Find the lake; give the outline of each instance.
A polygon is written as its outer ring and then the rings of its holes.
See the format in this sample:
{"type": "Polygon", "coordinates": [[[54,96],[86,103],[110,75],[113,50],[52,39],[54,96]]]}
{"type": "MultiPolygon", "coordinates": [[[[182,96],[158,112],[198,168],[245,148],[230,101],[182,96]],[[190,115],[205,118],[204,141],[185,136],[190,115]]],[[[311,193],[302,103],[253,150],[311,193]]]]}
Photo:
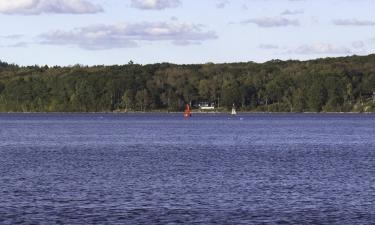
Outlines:
{"type": "Polygon", "coordinates": [[[181,114],[0,114],[0,224],[228,224],[372,224],[375,220],[375,114],[241,114],[235,117],[222,114],[194,114],[191,119],[184,119],[181,114]]]}

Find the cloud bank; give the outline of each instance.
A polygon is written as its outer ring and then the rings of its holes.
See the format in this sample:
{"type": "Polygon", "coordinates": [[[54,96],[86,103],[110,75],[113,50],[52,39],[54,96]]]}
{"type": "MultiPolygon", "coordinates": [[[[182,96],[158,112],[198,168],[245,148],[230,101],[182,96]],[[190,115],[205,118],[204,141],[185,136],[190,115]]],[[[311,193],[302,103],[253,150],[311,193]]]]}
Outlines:
{"type": "Polygon", "coordinates": [[[103,10],[100,6],[89,2],[85,0],[0,0],[0,13],[12,15],[13,14],[28,15],[51,14],[92,14],[102,12],[103,10]]]}
{"type": "Polygon", "coordinates": [[[198,44],[204,41],[216,39],[217,37],[216,33],[212,31],[204,31],[202,25],[190,24],[186,23],[168,22],[153,23],[149,22],[145,22],[141,23],[123,23],[115,25],[96,25],[79,28],[69,31],[55,31],[43,34],[38,37],[41,44],[74,46],[85,49],[92,50],[99,50],[119,48],[124,48],[137,47],[143,42],[167,41],[175,45],[183,45],[198,44]]]}

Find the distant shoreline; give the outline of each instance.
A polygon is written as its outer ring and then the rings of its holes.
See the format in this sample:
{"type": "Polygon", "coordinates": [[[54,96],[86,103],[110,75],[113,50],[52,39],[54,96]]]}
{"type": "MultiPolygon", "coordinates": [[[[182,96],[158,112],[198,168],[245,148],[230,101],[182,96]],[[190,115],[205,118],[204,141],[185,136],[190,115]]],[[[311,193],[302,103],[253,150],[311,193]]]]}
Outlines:
{"type": "MultiPolygon", "coordinates": [[[[0,114],[110,114],[117,115],[115,114],[121,115],[146,114],[182,114],[185,112],[178,112],[156,111],[148,111],[144,112],[138,111],[133,111],[131,112],[0,112],[0,114]]],[[[238,114],[302,114],[300,115],[309,114],[375,114],[374,112],[265,112],[245,111],[239,111],[238,114]]],[[[204,115],[211,114],[230,114],[230,112],[198,112],[194,112],[193,110],[192,114],[200,114],[204,115]]]]}

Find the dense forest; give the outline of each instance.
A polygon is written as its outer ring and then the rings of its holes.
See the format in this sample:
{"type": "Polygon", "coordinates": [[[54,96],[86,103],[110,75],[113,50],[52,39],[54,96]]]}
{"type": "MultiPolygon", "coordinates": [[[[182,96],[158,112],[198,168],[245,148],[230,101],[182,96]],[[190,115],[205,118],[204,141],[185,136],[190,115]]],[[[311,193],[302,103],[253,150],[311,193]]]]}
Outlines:
{"type": "Polygon", "coordinates": [[[166,63],[149,65],[140,65],[130,62],[126,65],[102,66],[89,66],[76,65],[67,67],[29,66],[20,66],[0,61],[0,112],[102,112],[157,111],[182,111],[186,102],[194,106],[200,102],[213,102],[219,110],[226,110],[235,104],[239,110],[248,111],[283,112],[375,112],[375,55],[335,58],[330,58],[307,61],[285,61],[275,60],[260,64],[255,62],[220,64],[178,65],[166,63]]]}

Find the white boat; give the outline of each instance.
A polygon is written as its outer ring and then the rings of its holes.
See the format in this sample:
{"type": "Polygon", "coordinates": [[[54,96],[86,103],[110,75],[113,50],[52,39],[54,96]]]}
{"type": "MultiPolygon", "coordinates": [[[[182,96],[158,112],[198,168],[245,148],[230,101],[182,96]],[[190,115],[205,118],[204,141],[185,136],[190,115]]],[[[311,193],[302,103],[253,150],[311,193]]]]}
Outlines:
{"type": "Polygon", "coordinates": [[[201,110],[206,111],[210,111],[215,110],[215,104],[213,103],[203,102],[199,104],[200,111],[201,110]]]}
{"type": "Polygon", "coordinates": [[[237,115],[236,108],[235,110],[235,106],[233,103],[232,112],[231,110],[231,115],[237,115]]]}

